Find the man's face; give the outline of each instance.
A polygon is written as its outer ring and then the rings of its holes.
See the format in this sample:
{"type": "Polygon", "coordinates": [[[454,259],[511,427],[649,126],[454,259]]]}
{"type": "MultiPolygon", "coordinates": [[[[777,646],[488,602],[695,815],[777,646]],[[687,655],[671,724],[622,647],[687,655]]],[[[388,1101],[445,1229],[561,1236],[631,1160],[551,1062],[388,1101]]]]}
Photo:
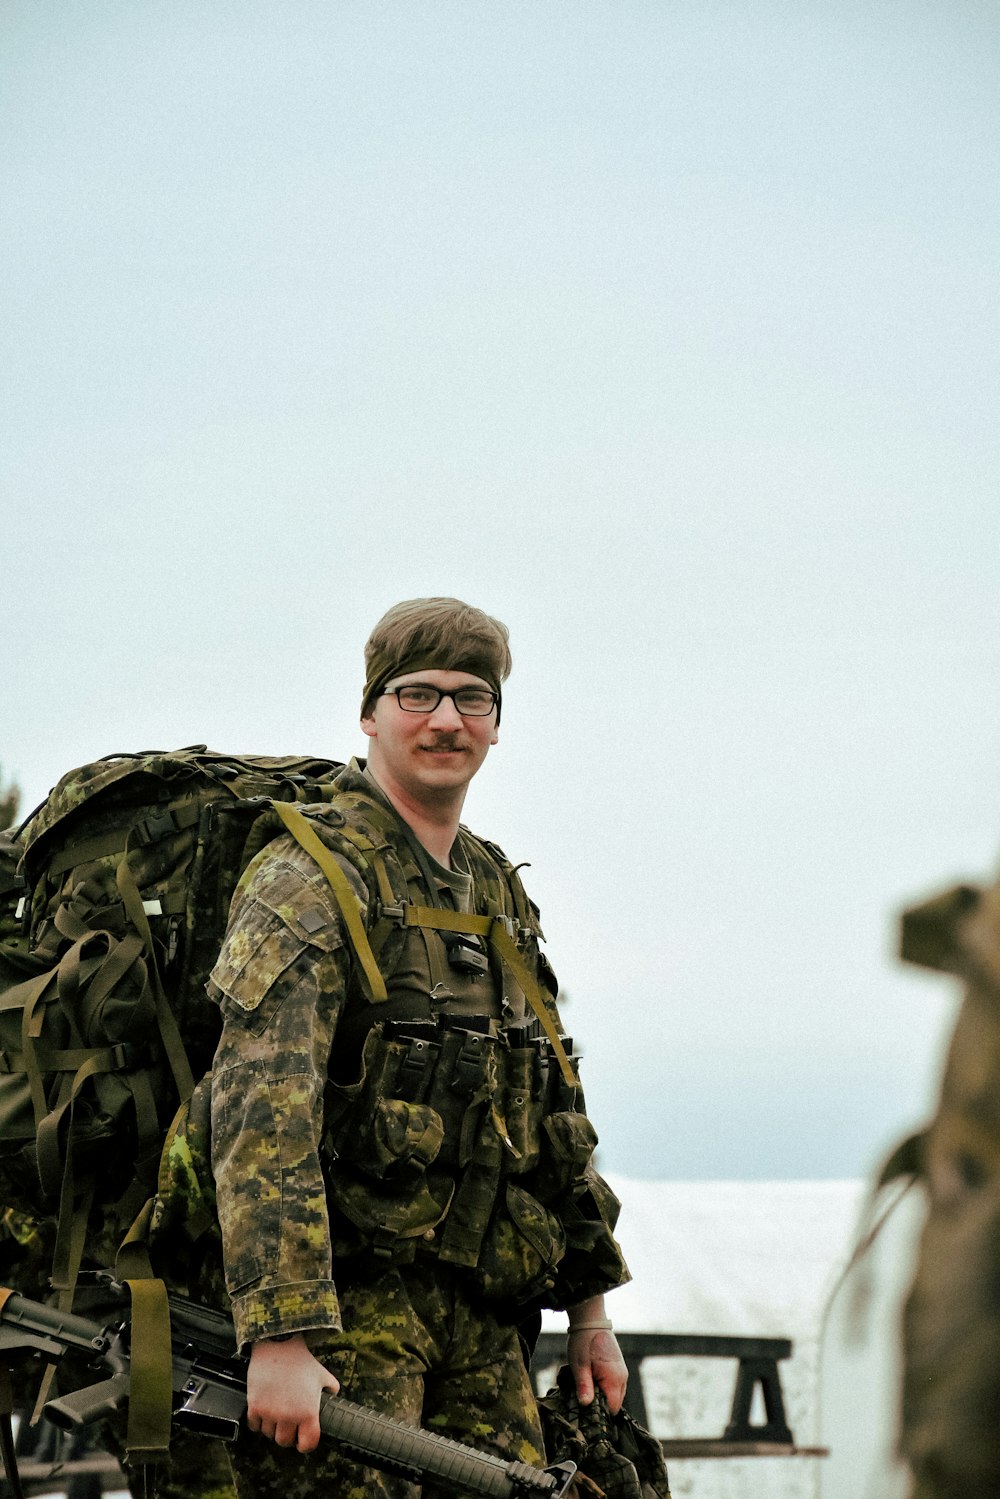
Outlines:
{"type": "MultiPolygon", "coordinates": [[[[370,740],[368,763],[374,777],[391,796],[400,794],[417,802],[436,803],[464,792],[498,738],[495,707],[486,717],[462,716],[450,697],[443,697],[432,712],[408,712],[400,707],[396,697],[388,691],[377,699],[370,715],[361,720],[361,727],[370,740]]],[[[401,674],[387,683],[387,690],[417,683],[451,691],[470,686],[489,688],[489,683],[470,673],[432,668],[401,674]]]]}

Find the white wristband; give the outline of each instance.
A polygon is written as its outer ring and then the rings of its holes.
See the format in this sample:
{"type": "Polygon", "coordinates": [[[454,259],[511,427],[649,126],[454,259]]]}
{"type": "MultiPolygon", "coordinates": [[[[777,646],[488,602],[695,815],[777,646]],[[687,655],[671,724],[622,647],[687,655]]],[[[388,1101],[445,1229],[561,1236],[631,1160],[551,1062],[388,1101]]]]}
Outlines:
{"type": "Polygon", "coordinates": [[[604,1330],[611,1331],[613,1327],[611,1320],[607,1319],[593,1319],[568,1325],[568,1334],[583,1330],[604,1330]]]}

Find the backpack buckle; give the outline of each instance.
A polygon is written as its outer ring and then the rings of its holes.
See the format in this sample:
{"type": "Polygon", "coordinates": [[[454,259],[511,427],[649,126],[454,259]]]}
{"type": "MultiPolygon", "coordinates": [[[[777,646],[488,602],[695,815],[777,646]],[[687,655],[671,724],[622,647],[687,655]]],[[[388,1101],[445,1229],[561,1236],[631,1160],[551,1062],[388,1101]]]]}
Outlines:
{"type": "Polygon", "coordinates": [[[389,905],[377,900],[375,904],[376,919],[387,919],[399,926],[405,925],[405,911],[402,904],[389,905]]]}

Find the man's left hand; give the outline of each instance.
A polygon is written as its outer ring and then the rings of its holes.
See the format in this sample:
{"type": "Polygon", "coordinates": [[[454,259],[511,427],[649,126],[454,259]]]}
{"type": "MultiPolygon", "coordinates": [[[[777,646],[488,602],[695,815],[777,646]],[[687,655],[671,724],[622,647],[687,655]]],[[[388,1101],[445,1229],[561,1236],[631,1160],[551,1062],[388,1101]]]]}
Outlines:
{"type": "Polygon", "coordinates": [[[595,1384],[602,1389],[612,1414],[617,1414],[623,1404],[628,1376],[628,1370],[615,1336],[611,1331],[586,1329],[576,1330],[570,1329],[568,1336],[568,1362],[575,1379],[577,1396],[581,1404],[588,1405],[594,1400],[595,1384]]]}

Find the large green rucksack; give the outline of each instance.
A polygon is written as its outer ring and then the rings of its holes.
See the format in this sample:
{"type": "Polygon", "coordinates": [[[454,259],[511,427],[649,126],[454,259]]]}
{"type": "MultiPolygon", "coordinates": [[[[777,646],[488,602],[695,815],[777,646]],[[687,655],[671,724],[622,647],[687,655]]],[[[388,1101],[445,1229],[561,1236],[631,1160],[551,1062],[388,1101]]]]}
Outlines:
{"type": "Polygon", "coordinates": [[[98,1224],[124,1234],[155,1192],[157,1166],[169,1122],[211,1060],[221,1022],[203,989],[224,934],[232,891],[247,861],[276,831],[270,801],[316,802],[328,797],[339,763],[312,758],[233,757],[194,746],[175,752],[112,756],[68,773],[14,835],[6,834],[0,846],[0,1205],[57,1224],[51,1280],[64,1305],[70,1305],[82,1255],[98,1224]]]}

